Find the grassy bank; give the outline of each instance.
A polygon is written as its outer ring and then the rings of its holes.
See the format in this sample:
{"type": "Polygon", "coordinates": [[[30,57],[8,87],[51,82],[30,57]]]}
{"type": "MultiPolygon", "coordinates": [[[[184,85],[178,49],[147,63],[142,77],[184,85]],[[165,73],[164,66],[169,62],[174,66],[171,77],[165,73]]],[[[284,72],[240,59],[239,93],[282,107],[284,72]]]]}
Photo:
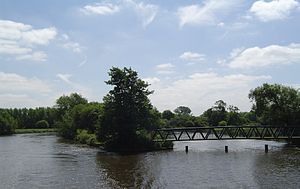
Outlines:
{"type": "Polygon", "coordinates": [[[57,129],[55,128],[46,128],[44,129],[15,129],[15,132],[13,133],[18,134],[33,133],[44,133],[53,132],[57,132],[57,129]]]}

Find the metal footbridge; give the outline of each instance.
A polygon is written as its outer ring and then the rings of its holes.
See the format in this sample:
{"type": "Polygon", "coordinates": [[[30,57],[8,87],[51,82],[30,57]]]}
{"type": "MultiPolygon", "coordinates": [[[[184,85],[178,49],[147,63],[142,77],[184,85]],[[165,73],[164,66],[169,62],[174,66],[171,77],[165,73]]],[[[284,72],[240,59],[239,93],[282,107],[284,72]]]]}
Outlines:
{"type": "Polygon", "coordinates": [[[197,127],[175,128],[165,128],[154,130],[152,136],[153,141],[157,142],[174,141],[185,141],[208,140],[227,140],[250,139],[275,140],[283,139],[288,140],[296,139],[300,139],[300,126],[218,126],[216,127],[197,127]]]}

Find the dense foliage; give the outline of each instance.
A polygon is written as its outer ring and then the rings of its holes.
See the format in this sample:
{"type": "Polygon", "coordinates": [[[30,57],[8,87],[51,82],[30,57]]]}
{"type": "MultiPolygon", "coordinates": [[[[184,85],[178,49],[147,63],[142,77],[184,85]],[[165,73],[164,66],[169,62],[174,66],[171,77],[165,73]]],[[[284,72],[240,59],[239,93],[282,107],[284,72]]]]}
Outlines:
{"type": "Polygon", "coordinates": [[[40,108],[28,108],[30,109],[25,108],[17,109],[18,108],[10,109],[0,109],[0,112],[4,112],[8,114],[13,117],[16,122],[16,128],[28,129],[41,128],[36,123],[42,120],[46,121],[49,125],[49,129],[50,128],[54,127],[54,123],[56,119],[57,115],[56,109],[48,107],[46,108],[42,107],[38,107],[40,108]]]}
{"type": "Polygon", "coordinates": [[[263,86],[255,88],[255,89],[250,91],[249,98],[254,102],[253,109],[255,112],[261,119],[262,124],[275,125],[300,125],[300,95],[299,91],[293,88],[281,85],[275,84],[272,85],[268,84],[264,84],[263,86]]]}
{"type": "Polygon", "coordinates": [[[0,135],[8,135],[13,133],[15,129],[16,125],[16,122],[12,116],[5,111],[0,111],[0,135]]]}
{"type": "Polygon", "coordinates": [[[61,136],[67,139],[71,139],[72,140],[76,138],[77,134],[82,133],[77,130],[86,130],[82,132],[85,133],[86,132],[90,133],[95,133],[96,129],[99,127],[100,117],[102,114],[102,108],[103,110],[102,104],[94,102],[89,103],[85,98],[80,95],[76,93],[73,93],[68,96],[63,96],[58,99],[55,106],[60,114],[57,118],[56,125],[58,127],[58,131],[61,136]]]}
{"type": "Polygon", "coordinates": [[[110,79],[106,83],[113,86],[113,88],[104,98],[104,110],[100,128],[97,133],[98,139],[105,144],[106,147],[111,148],[121,148],[119,149],[134,148],[147,147],[151,146],[151,142],[150,138],[147,138],[149,134],[148,131],[153,129],[153,123],[156,123],[159,118],[156,114],[156,110],[152,106],[148,97],[152,92],[147,89],[148,84],[142,80],[138,78],[137,72],[127,68],[122,69],[116,68],[112,68],[109,73],[110,79]]]}

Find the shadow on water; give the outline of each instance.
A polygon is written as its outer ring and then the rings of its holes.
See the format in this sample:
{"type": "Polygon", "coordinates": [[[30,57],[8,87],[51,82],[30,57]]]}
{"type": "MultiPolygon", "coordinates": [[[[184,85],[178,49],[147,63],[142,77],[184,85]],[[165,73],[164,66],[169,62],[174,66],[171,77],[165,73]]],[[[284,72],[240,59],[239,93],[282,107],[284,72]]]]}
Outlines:
{"type": "Polygon", "coordinates": [[[147,164],[147,153],[122,154],[103,152],[98,152],[96,156],[97,164],[101,170],[105,173],[108,180],[112,188],[151,188],[152,184],[155,179],[153,175],[150,171],[149,164],[147,164]]]}

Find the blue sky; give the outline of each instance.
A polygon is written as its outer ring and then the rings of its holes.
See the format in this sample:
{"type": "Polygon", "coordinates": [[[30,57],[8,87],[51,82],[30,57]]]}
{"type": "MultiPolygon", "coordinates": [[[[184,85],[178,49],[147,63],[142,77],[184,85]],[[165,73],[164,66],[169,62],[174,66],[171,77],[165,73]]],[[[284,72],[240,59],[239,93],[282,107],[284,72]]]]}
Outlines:
{"type": "Polygon", "coordinates": [[[78,92],[91,101],[102,101],[102,97],[111,89],[103,82],[109,79],[107,73],[112,66],[121,67],[131,67],[138,72],[139,76],[151,84],[150,88],[156,91],[150,97],[152,104],[161,111],[168,109],[172,110],[181,105],[190,107],[195,116],[213,105],[215,101],[222,99],[229,104],[237,106],[243,111],[250,110],[251,104],[247,96],[250,90],[264,83],[279,83],[299,88],[300,84],[299,74],[300,68],[300,2],[296,0],[270,0],[266,1],[234,0],[205,0],[201,1],[157,0],[142,1],[136,0],[101,1],[51,0],[46,1],[34,0],[21,1],[13,0],[0,0],[0,108],[52,106],[60,95],[78,92]]]}

